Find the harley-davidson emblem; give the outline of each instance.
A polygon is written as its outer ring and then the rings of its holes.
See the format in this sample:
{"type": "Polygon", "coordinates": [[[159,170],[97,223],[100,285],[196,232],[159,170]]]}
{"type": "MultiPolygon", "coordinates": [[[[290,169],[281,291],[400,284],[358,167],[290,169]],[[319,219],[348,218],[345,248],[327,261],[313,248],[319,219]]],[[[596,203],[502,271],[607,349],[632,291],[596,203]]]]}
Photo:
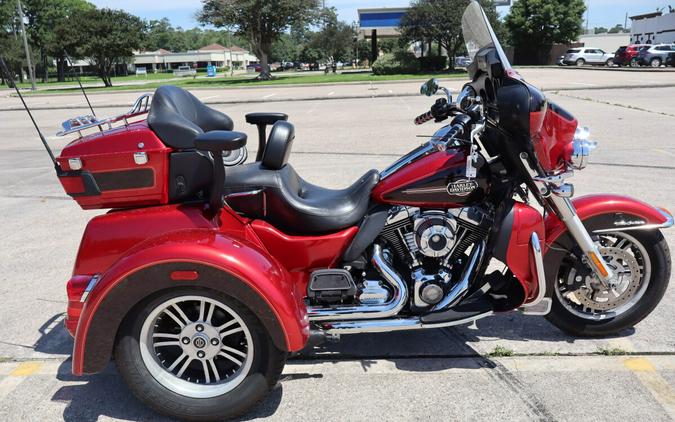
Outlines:
{"type": "Polygon", "coordinates": [[[466,196],[470,194],[474,190],[478,187],[478,183],[474,180],[465,179],[461,179],[456,181],[451,182],[447,185],[446,189],[449,195],[454,196],[466,196]]]}

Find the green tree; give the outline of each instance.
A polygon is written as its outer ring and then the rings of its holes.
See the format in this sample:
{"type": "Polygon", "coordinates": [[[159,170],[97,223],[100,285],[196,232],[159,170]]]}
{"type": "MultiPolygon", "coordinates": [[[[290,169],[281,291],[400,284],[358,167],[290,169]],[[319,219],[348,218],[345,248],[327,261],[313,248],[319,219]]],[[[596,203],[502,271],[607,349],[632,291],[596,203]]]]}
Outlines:
{"type": "Polygon", "coordinates": [[[299,27],[307,26],[316,20],[319,9],[318,0],[278,0],[272,1],[250,0],[203,0],[203,7],[198,16],[200,22],[218,27],[234,28],[238,34],[246,37],[249,41],[254,53],[260,59],[263,70],[258,78],[270,80],[269,59],[273,44],[285,31],[294,26],[299,27]]]}
{"type": "Polygon", "coordinates": [[[337,13],[335,8],[324,8],[321,13],[321,30],[313,34],[311,38],[309,47],[317,51],[319,56],[319,60],[326,61],[348,61],[352,56],[353,41],[355,34],[354,29],[348,24],[338,20],[337,13]]]}
{"type": "MultiPolygon", "coordinates": [[[[450,66],[454,68],[454,57],[465,48],[462,35],[461,20],[464,11],[472,0],[413,0],[411,7],[401,20],[400,28],[402,42],[427,42],[436,41],[448,53],[450,66]]],[[[496,32],[500,32],[501,27],[494,3],[490,0],[479,0],[487,16],[496,32]]]]}
{"type": "Polygon", "coordinates": [[[67,23],[59,26],[56,32],[61,36],[72,40],[77,47],[71,54],[76,57],[89,59],[107,88],[112,86],[111,77],[115,65],[124,63],[133,56],[133,50],[139,50],[144,40],[144,25],[140,18],[120,10],[104,9],[95,9],[91,10],[78,10],[70,18],[67,23]]]}
{"type": "Polygon", "coordinates": [[[608,33],[612,34],[617,33],[625,32],[623,26],[624,25],[618,24],[616,25],[610,29],[609,29],[608,33]]]}
{"type": "Polygon", "coordinates": [[[607,33],[608,31],[609,30],[605,27],[601,27],[603,26],[599,27],[595,27],[593,31],[595,35],[596,34],[607,33]]]}
{"type": "MultiPolygon", "coordinates": [[[[0,54],[5,60],[10,72],[18,73],[20,81],[23,82],[23,73],[22,68],[24,57],[21,42],[19,38],[19,31],[16,10],[16,3],[4,1],[0,3],[0,54]]],[[[3,84],[7,82],[3,73],[0,77],[3,84]]]]}
{"type": "Polygon", "coordinates": [[[94,9],[93,5],[84,0],[22,0],[25,15],[27,19],[27,32],[31,44],[39,55],[43,83],[48,81],[49,57],[54,57],[57,62],[59,81],[65,81],[65,55],[61,44],[69,44],[71,40],[64,40],[57,37],[55,33],[55,28],[62,24],[67,24],[71,16],[77,11],[94,9]]]}
{"type": "Polygon", "coordinates": [[[513,4],[504,22],[510,33],[511,41],[514,46],[549,46],[557,43],[564,44],[570,43],[576,40],[582,31],[583,15],[586,9],[584,0],[519,0],[513,4]]]}

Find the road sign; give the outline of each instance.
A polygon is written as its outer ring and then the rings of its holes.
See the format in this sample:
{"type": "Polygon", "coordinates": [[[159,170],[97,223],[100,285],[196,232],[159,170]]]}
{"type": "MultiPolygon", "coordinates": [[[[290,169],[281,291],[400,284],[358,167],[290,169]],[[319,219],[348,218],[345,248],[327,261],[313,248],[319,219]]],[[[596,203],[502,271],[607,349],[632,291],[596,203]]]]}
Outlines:
{"type": "Polygon", "coordinates": [[[207,77],[215,77],[216,75],[216,66],[212,65],[208,65],[210,66],[207,66],[207,77]]]}

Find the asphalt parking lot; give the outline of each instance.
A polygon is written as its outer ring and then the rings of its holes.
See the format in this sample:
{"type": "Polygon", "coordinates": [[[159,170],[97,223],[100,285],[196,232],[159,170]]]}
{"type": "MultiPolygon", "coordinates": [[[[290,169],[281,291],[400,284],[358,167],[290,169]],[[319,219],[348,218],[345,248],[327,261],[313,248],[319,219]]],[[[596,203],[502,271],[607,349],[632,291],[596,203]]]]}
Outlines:
{"type": "MultiPolygon", "coordinates": [[[[470,326],[422,332],[345,336],[340,343],[324,345],[289,360],[281,381],[266,402],[248,418],[270,419],[363,420],[639,420],[664,421],[675,420],[675,287],[671,286],[659,307],[644,322],[616,337],[592,340],[570,338],[542,318],[511,313],[486,318],[470,326]],[[495,356],[495,350],[509,351],[514,356],[495,356]]],[[[111,365],[103,374],[78,378],[69,374],[72,342],[61,323],[66,305],[65,287],[84,226],[98,211],[83,211],[64,194],[25,112],[17,111],[18,99],[0,95],[0,212],[5,230],[0,256],[0,380],[0,420],[17,421],[162,420],[133,399],[111,365]]],[[[339,188],[348,184],[372,167],[381,169],[434,133],[434,124],[415,127],[411,119],[428,109],[431,99],[413,95],[420,83],[398,83],[195,91],[198,97],[234,117],[235,127],[257,140],[255,128],[244,124],[244,114],[253,111],[279,111],[288,113],[297,133],[291,160],[298,173],[313,183],[339,188]]],[[[596,72],[572,69],[524,69],[521,73],[529,81],[547,90],[549,98],[572,112],[600,143],[588,168],[572,178],[578,195],[595,192],[623,193],[675,210],[675,73],[596,72]]],[[[63,119],[87,112],[80,96],[32,97],[27,100],[39,109],[33,113],[57,151],[65,141],[53,137],[63,119]]],[[[116,105],[99,110],[101,115],[121,113],[138,93],[92,94],[93,106],[116,105]]],[[[675,229],[665,233],[671,247],[675,249],[675,229]]],[[[458,90],[462,82],[454,79],[447,86],[458,90]]]]}

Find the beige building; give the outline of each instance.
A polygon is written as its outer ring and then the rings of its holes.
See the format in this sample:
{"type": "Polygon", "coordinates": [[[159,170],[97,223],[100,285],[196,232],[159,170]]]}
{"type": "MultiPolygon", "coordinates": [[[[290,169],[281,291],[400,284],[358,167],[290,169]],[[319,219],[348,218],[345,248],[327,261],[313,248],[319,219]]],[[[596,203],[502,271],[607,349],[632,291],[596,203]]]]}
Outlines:
{"type": "Polygon", "coordinates": [[[234,66],[235,69],[245,69],[248,65],[259,62],[257,58],[246,50],[236,46],[228,48],[216,43],[195,50],[184,52],[172,52],[162,49],[156,51],[146,52],[134,52],[133,67],[145,67],[148,71],[167,70],[178,68],[180,66],[187,66],[203,68],[213,64],[218,68],[229,67],[234,66]]]}

